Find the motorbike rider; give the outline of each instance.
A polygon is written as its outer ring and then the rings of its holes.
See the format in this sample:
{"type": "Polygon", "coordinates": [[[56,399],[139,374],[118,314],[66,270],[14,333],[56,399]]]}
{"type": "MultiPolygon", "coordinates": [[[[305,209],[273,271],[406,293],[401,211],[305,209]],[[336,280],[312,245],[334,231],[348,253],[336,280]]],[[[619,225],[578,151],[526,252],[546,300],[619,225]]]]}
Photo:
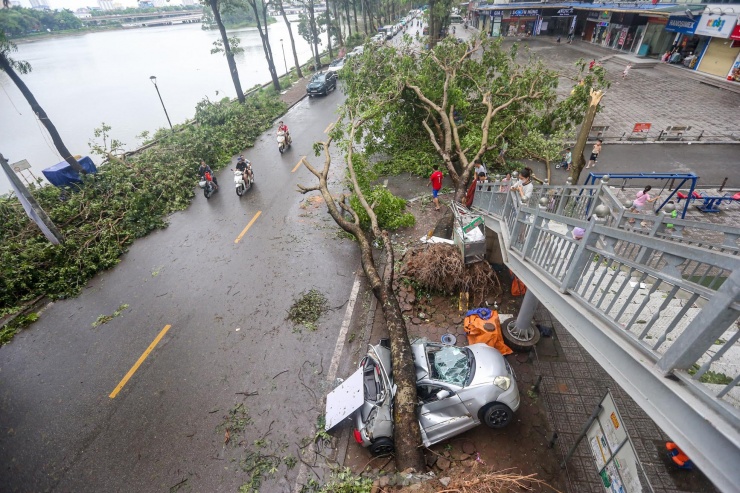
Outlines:
{"type": "Polygon", "coordinates": [[[282,131],[285,133],[286,143],[290,144],[292,141],[287,125],[286,126],[282,120],[280,120],[278,126],[278,132],[282,131]]]}
{"type": "Polygon", "coordinates": [[[217,179],[211,168],[206,164],[204,160],[201,160],[200,165],[197,172],[201,179],[205,180],[205,176],[206,172],[210,173],[213,182],[218,190],[218,184],[217,179]]]}
{"type": "Polygon", "coordinates": [[[242,172],[244,181],[247,183],[253,183],[253,174],[252,169],[251,162],[243,157],[241,154],[237,160],[236,169],[242,172]]]}

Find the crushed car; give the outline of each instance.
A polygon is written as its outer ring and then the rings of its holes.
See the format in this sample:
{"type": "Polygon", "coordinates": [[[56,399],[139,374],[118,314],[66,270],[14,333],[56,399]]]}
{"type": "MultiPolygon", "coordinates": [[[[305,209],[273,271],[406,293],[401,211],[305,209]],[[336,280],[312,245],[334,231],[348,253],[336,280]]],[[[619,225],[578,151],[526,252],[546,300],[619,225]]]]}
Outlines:
{"type": "MultiPolygon", "coordinates": [[[[483,423],[492,428],[503,428],[509,424],[520,404],[520,397],[513,370],[503,356],[495,349],[485,344],[475,344],[463,347],[431,342],[421,338],[411,345],[416,371],[418,400],[417,411],[423,444],[428,447],[464,432],[483,423]]],[[[393,400],[396,389],[392,376],[390,349],[386,339],[377,345],[371,345],[367,354],[361,361],[357,372],[346,383],[352,387],[356,407],[353,416],[355,440],[375,455],[386,455],[394,452],[393,429],[393,400]]],[[[329,414],[330,402],[327,398],[327,414],[329,414]]]]}

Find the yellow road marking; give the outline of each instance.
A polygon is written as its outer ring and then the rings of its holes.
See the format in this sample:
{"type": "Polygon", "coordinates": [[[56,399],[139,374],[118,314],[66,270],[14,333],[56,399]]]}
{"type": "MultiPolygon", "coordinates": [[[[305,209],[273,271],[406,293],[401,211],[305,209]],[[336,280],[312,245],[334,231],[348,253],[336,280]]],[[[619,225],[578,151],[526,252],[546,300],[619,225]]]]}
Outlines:
{"type": "Polygon", "coordinates": [[[328,134],[333,128],[335,124],[335,122],[333,122],[328,125],[328,126],[324,131],[325,134],[328,134]]]}
{"type": "Polygon", "coordinates": [[[292,170],[291,173],[293,173],[301,166],[302,162],[302,160],[299,160],[299,161],[296,165],[292,170]]]}
{"type": "Polygon", "coordinates": [[[139,367],[148,356],[171,327],[171,325],[166,325],[140,357],[108,397],[112,399],[115,398],[128,381],[138,369],[139,367]]]}
{"type": "Polygon", "coordinates": [[[244,229],[235,240],[235,244],[239,242],[253,224],[261,214],[261,211],[258,211],[250,221],[244,229]]]}

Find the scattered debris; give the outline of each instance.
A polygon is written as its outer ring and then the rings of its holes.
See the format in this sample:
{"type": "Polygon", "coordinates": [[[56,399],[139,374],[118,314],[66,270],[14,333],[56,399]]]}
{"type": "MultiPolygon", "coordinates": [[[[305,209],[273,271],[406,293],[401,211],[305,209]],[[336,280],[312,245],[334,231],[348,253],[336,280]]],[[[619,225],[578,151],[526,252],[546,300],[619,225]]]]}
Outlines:
{"type": "Polygon", "coordinates": [[[121,304],[116,311],[115,311],[110,315],[101,315],[97,317],[97,319],[90,325],[94,328],[106,323],[119,316],[120,316],[123,311],[130,306],[127,304],[121,304]]]}
{"type": "Polygon", "coordinates": [[[302,326],[309,330],[314,331],[318,329],[316,324],[319,319],[328,309],[328,300],[321,292],[315,289],[312,289],[306,292],[302,292],[288,311],[287,320],[291,321],[296,326],[302,326]]]}

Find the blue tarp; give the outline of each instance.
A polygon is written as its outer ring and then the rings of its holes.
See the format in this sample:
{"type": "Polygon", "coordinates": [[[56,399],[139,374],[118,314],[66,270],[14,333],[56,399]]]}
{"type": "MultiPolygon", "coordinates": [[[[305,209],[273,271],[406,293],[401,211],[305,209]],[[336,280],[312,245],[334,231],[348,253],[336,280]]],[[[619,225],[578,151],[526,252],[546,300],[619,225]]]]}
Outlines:
{"type": "MultiPolygon", "coordinates": [[[[75,183],[79,183],[82,181],[77,171],[73,170],[67,161],[64,161],[41,171],[43,174],[52,185],[59,187],[67,186],[75,183]]],[[[92,160],[88,155],[77,161],[89,173],[96,173],[97,170],[92,160]]]]}

